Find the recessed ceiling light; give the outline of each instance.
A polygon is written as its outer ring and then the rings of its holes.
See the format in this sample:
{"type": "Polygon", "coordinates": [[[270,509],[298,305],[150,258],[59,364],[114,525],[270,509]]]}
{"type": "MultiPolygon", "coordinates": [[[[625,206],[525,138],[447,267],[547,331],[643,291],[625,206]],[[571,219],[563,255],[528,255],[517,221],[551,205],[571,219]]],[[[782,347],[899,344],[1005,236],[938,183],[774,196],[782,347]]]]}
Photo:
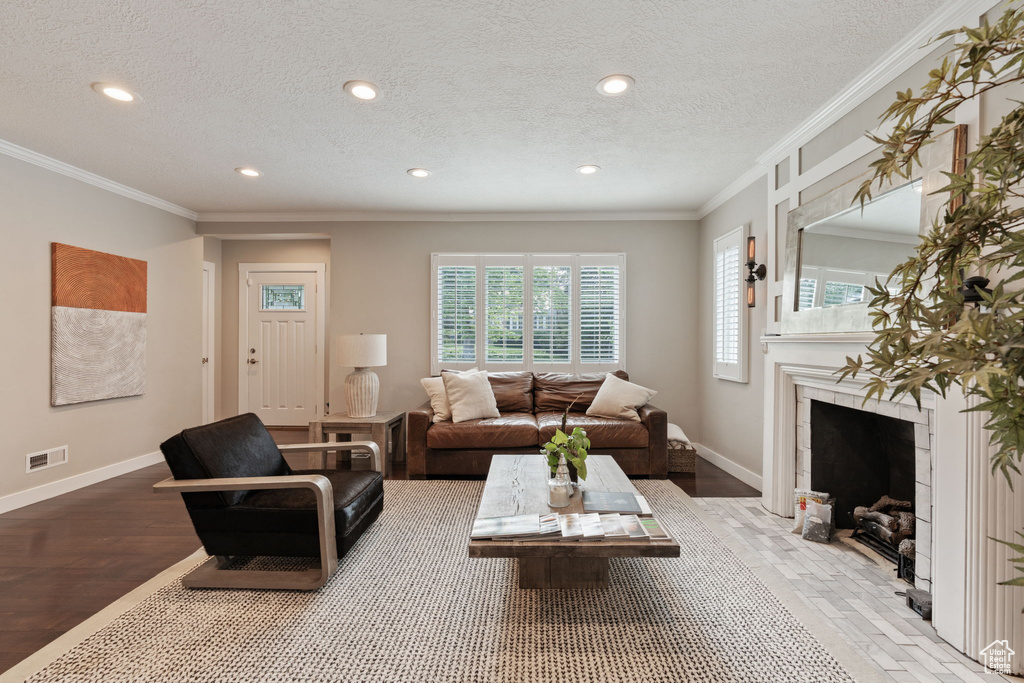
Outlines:
{"type": "Polygon", "coordinates": [[[239,167],[234,170],[242,175],[249,177],[258,177],[262,175],[260,171],[250,167],[239,167]]]}
{"type": "Polygon", "coordinates": [[[576,170],[578,174],[585,175],[591,175],[597,173],[600,169],[600,167],[595,165],[581,165],[576,170]]]}
{"type": "Polygon", "coordinates": [[[112,99],[122,102],[131,102],[139,99],[137,95],[126,89],[121,87],[105,83],[93,83],[91,87],[96,91],[112,99]]]}
{"type": "Polygon", "coordinates": [[[347,93],[356,98],[362,100],[367,101],[376,99],[379,95],[379,89],[372,83],[365,81],[356,80],[350,81],[344,84],[344,89],[347,93]]]}
{"type": "Polygon", "coordinates": [[[418,178],[424,178],[430,175],[430,171],[426,169],[420,168],[412,168],[407,170],[407,173],[412,176],[418,178]]]}
{"type": "Polygon", "coordinates": [[[619,74],[614,74],[606,77],[600,80],[597,85],[597,89],[601,94],[614,96],[622,94],[636,83],[633,78],[627,75],[619,74]]]}

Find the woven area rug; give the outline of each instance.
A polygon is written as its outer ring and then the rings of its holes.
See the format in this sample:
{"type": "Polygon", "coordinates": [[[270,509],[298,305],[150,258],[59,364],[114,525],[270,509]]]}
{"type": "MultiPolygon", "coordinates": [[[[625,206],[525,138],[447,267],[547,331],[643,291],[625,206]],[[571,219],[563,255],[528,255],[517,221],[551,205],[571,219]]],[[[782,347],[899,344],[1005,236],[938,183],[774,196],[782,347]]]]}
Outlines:
{"type": "Polygon", "coordinates": [[[876,680],[875,670],[753,558],[732,546],[677,486],[665,481],[634,482],[683,549],[680,559],[636,558],[611,560],[611,589],[604,591],[519,590],[513,559],[468,559],[466,541],[484,484],[476,481],[387,481],[384,513],[347,557],[329,584],[315,593],[229,590],[189,590],[180,585],[181,572],[156,579],[163,586],[98,628],[49,663],[38,662],[30,681],[150,681],[168,683],[211,681],[413,681],[417,682],[694,681],[804,681],[817,683],[876,680]]]}

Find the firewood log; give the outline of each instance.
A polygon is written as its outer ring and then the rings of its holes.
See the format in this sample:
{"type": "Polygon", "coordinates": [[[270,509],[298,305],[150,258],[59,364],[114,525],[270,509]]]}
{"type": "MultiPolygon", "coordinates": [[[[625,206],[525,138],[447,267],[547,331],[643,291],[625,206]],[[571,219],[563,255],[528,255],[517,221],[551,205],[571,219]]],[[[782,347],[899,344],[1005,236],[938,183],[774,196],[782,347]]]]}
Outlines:
{"type": "Polygon", "coordinates": [[[913,539],[905,539],[900,542],[898,549],[899,554],[910,559],[915,559],[916,553],[916,541],[913,539]]]}
{"type": "Polygon", "coordinates": [[[903,501],[894,499],[884,494],[875,504],[870,507],[870,511],[875,512],[881,512],[890,513],[894,510],[910,510],[913,506],[912,501],[903,501]]]}

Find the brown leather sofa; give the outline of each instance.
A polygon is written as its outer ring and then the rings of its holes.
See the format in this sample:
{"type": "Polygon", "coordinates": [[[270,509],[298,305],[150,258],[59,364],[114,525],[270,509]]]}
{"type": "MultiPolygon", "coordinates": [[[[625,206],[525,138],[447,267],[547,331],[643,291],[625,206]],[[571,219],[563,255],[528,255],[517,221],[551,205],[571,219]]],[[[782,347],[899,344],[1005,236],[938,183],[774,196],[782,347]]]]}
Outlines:
{"type": "MultiPolygon", "coordinates": [[[[502,372],[487,375],[495,395],[500,417],[454,423],[450,421],[433,423],[433,413],[429,401],[407,414],[407,471],[410,478],[487,475],[492,454],[501,453],[539,453],[541,446],[551,438],[559,426],[564,409],[580,395],[569,414],[568,429],[578,426],[584,428],[592,444],[591,453],[612,455],[627,475],[667,478],[667,414],[650,404],[639,410],[641,422],[612,418],[593,417],[585,414],[603,382],[605,373],[571,375],[554,373],[502,372]]],[[[616,371],[616,376],[628,381],[625,371],[616,371]]]]}

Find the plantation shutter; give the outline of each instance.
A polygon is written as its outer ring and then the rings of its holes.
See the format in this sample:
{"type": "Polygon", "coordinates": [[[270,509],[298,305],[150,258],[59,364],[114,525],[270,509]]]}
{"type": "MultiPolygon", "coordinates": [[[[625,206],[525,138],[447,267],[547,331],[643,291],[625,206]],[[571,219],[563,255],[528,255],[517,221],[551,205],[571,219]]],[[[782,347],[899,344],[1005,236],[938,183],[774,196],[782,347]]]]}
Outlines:
{"type": "Polygon", "coordinates": [[[532,271],[532,354],[534,364],[563,364],[572,362],[570,334],[571,334],[572,270],[568,257],[550,256],[534,256],[532,271]]]}
{"type": "Polygon", "coordinates": [[[436,375],[446,368],[464,370],[475,366],[492,371],[582,372],[611,371],[624,368],[625,344],[624,336],[625,254],[431,254],[431,373],[436,375]]]}
{"type": "Polygon", "coordinates": [[[475,265],[451,265],[437,265],[436,288],[436,330],[437,360],[441,362],[467,362],[471,363],[476,361],[477,297],[477,269],[475,265]]]}
{"type": "Polygon", "coordinates": [[[618,263],[587,265],[587,257],[583,257],[584,261],[580,269],[580,359],[582,363],[596,363],[615,364],[619,362],[620,354],[619,344],[620,336],[620,302],[621,298],[620,277],[621,270],[618,263]]]}
{"type": "Polygon", "coordinates": [[[714,285],[715,289],[714,346],[714,377],[736,381],[745,381],[745,359],[743,279],[741,274],[744,229],[740,227],[714,241],[714,285]]]}
{"type": "MultiPolygon", "coordinates": [[[[523,265],[490,265],[494,260],[502,260],[486,256],[485,277],[485,305],[484,309],[485,323],[485,359],[487,363],[522,363],[524,359],[524,303],[525,289],[523,265]]],[[[522,257],[510,257],[514,260],[522,261],[522,257]]]]}

